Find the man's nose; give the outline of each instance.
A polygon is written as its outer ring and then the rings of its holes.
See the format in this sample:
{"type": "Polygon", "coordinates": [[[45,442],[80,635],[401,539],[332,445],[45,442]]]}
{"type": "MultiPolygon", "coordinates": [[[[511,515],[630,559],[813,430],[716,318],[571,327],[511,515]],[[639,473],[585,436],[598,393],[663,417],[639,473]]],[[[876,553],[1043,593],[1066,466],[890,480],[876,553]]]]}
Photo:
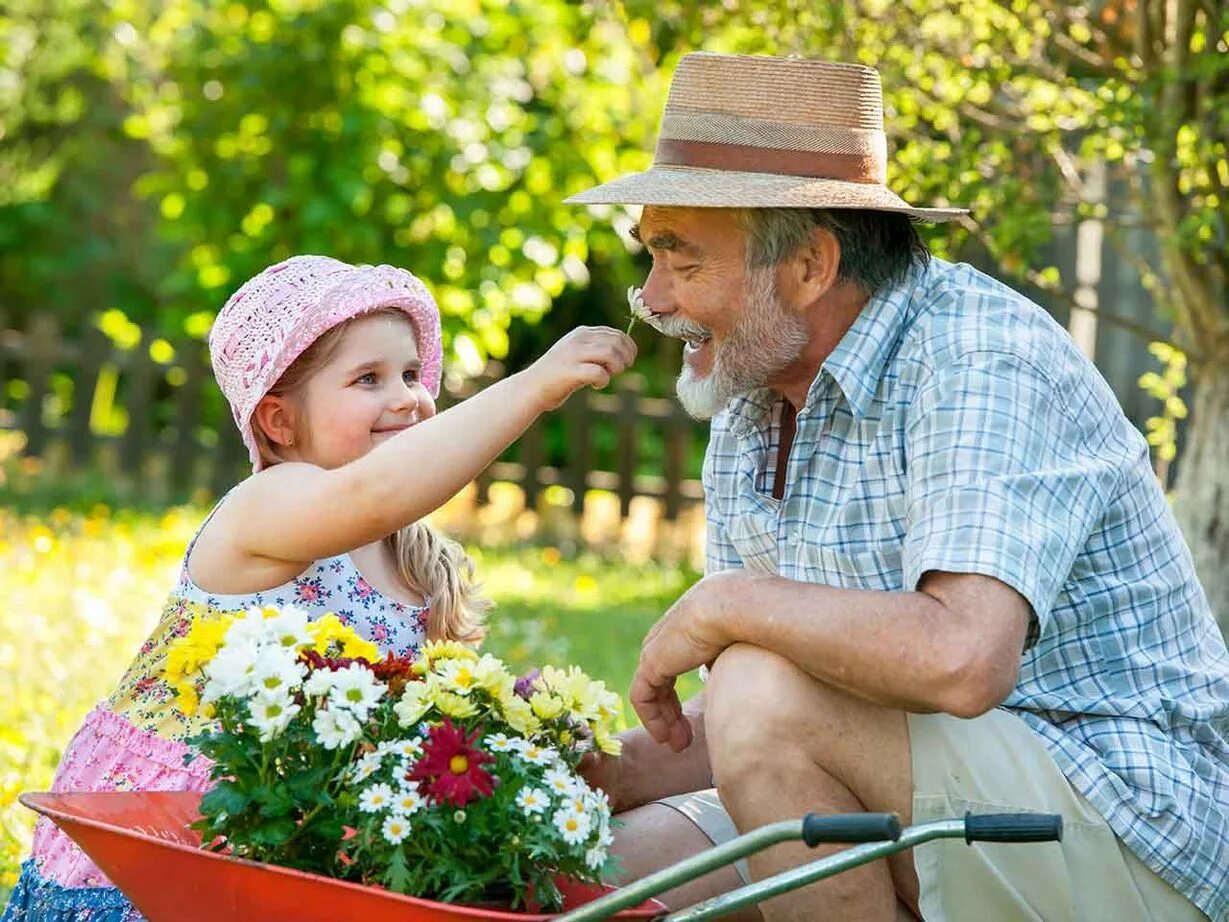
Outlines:
{"type": "Polygon", "coordinates": [[[669,315],[675,312],[677,308],[669,282],[665,280],[664,273],[660,272],[656,266],[651,269],[641,293],[645,305],[655,314],[669,315]]]}

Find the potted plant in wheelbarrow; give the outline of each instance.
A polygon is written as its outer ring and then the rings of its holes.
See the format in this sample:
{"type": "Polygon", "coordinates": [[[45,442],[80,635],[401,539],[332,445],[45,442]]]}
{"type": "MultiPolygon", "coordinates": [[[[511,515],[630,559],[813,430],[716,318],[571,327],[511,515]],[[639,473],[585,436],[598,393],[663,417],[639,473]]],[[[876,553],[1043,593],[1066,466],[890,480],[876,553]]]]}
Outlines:
{"type": "MultiPolygon", "coordinates": [[[[290,606],[199,618],[168,655],[168,677],[187,713],[202,708],[213,721],[190,742],[195,752],[212,759],[214,786],[207,794],[157,793],[34,795],[32,804],[65,828],[149,919],[228,918],[340,918],[378,911],[384,919],[543,918],[601,895],[603,875],[612,872],[610,809],[604,793],[590,788],[576,770],[586,752],[618,750],[613,734],[620,698],[576,669],[545,668],[517,680],[499,660],[454,642],[429,642],[417,658],[385,657],[331,615],[313,622],[290,606]]],[[[652,917],[663,908],[652,900],[625,914],[652,917]]]]}

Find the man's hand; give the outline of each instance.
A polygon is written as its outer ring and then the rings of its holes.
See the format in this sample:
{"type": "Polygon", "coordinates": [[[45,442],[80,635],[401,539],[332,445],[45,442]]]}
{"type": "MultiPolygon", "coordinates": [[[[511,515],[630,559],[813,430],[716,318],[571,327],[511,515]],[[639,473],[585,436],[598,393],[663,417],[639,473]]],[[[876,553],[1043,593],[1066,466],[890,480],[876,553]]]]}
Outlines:
{"type": "Polygon", "coordinates": [[[692,733],[675,688],[676,678],[702,665],[711,664],[722,651],[735,640],[729,633],[729,614],[737,609],[749,583],[762,578],[742,570],[730,570],[706,576],[685,592],[647,634],[643,642],[639,663],[630,688],[629,697],[645,728],[657,743],[668,743],[675,752],[685,750],[692,742],[692,733]]]}

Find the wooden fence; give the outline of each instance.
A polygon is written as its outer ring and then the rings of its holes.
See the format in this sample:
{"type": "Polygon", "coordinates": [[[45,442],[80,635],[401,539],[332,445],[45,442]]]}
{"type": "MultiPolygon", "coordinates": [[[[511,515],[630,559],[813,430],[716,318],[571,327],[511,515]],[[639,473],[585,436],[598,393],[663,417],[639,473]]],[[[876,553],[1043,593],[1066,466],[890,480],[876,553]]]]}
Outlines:
{"type": "MultiPolygon", "coordinates": [[[[39,314],[25,331],[7,329],[0,316],[0,428],[25,433],[24,456],[48,460],[62,458],[65,467],[81,471],[99,466],[120,481],[164,500],[183,500],[204,490],[216,496],[248,473],[246,453],[210,373],[205,345],[198,341],[170,343],[144,332],[135,346],[120,348],[100,330],[92,327],[81,338],[64,338],[54,317],[39,314]]],[[[687,417],[675,400],[643,396],[636,376],[623,376],[613,394],[582,390],[560,412],[542,417],[477,480],[479,504],[493,480],[513,482],[524,490],[527,505],[534,505],[544,490],[555,485],[567,488],[573,509],[581,513],[587,489],[607,490],[618,496],[623,517],[637,495],[661,500],[665,518],[673,521],[684,507],[703,498],[697,477],[708,427],[687,417]]],[[[441,410],[490,382],[489,378],[471,381],[458,391],[441,389],[441,410]]]]}

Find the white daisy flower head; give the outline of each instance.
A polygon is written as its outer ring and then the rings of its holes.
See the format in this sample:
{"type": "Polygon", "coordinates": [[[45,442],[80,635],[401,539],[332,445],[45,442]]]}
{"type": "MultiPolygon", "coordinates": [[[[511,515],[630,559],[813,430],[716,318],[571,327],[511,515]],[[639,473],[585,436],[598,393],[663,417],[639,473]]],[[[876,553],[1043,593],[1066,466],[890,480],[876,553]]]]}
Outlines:
{"type": "Polygon", "coordinates": [[[422,809],[425,804],[425,800],[417,786],[409,786],[401,788],[394,793],[391,809],[396,813],[405,816],[410,816],[422,809]]]}
{"type": "Polygon", "coordinates": [[[353,663],[345,668],[335,672],[333,688],[329,696],[330,707],[349,709],[361,720],[366,718],[370,711],[378,702],[386,688],[376,677],[371,670],[357,663],[353,663]]]}
{"type": "Polygon", "coordinates": [[[382,766],[382,754],[377,751],[368,753],[363,756],[356,762],[351,771],[351,777],[353,781],[358,782],[364,781],[377,771],[382,766]]]}
{"type": "Polygon", "coordinates": [[[629,286],[627,293],[628,306],[632,316],[641,321],[647,320],[651,315],[651,311],[646,304],[643,298],[643,289],[636,286],[629,286]]]}
{"type": "Polygon", "coordinates": [[[549,795],[547,791],[526,786],[517,793],[516,804],[522,811],[524,815],[529,816],[542,814],[547,808],[550,802],[549,795]]]}
{"type": "Polygon", "coordinates": [[[332,750],[348,745],[358,739],[362,732],[362,726],[349,710],[342,708],[330,708],[317,711],[313,721],[313,728],[318,740],[325,749],[332,750]]]}
{"type": "Polygon", "coordinates": [[[546,766],[554,764],[559,756],[552,748],[526,741],[524,745],[518,747],[518,757],[525,762],[533,765],[546,766]]]}
{"type": "Polygon", "coordinates": [[[600,845],[595,845],[587,850],[584,858],[586,866],[592,871],[597,871],[606,863],[607,857],[607,849],[600,845]]]}
{"type": "Polygon", "coordinates": [[[370,786],[361,793],[359,800],[359,808],[362,812],[371,813],[376,813],[384,810],[391,809],[395,796],[391,787],[384,783],[379,783],[370,786]]]}
{"type": "Polygon", "coordinates": [[[263,610],[257,607],[249,607],[245,612],[235,617],[224,636],[224,645],[247,646],[262,646],[272,640],[274,635],[268,630],[267,623],[263,610]]]}
{"type": "Polygon", "coordinates": [[[394,845],[400,844],[409,834],[411,829],[410,821],[405,816],[394,813],[385,819],[381,829],[382,834],[386,841],[394,845]]]}
{"type": "Polygon", "coordinates": [[[391,741],[387,743],[388,753],[409,760],[415,760],[423,754],[423,741],[419,736],[391,741]]]}
{"type": "Polygon", "coordinates": [[[299,713],[300,707],[287,695],[268,695],[258,694],[248,702],[250,724],[259,731],[260,742],[267,742],[281,735],[295,716],[299,713]]]}
{"type": "Polygon", "coordinates": [[[546,771],[543,776],[543,784],[556,796],[561,796],[567,798],[571,797],[575,794],[581,794],[582,790],[578,785],[579,779],[562,766],[553,766],[546,771]]]}
{"type": "Polygon", "coordinates": [[[501,732],[485,736],[483,742],[491,752],[513,752],[518,751],[518,743],[523,741],[509,737],[505,734],[501,732]]]}
{"type": "Polygon", "coordinates": [[[222,647],[212,660],[201,667],[206,679],[203,702],[210,703],[226,696],[247,697],[254,689],[255,664],[260,650],[255,644],[228,645],[222,647]]]}
{"type": "Polygon", "coordinates": [[[577,813],[566,806],[554,812],[552,819],[554,825],[560,834],[564,842],[570,845],[577,845],[584,841],[588,836],[592,828],[592,821],[586,813],[577,813]]]}
{"type": "Polygon", "coordinates": [[[300,648],[314,643],[308,630],[309,616],[304,609],[294,606],[284,606],[274,617],[265,619],[264,632],[266,638],[278,647],[297,653],[300,648]]]}

